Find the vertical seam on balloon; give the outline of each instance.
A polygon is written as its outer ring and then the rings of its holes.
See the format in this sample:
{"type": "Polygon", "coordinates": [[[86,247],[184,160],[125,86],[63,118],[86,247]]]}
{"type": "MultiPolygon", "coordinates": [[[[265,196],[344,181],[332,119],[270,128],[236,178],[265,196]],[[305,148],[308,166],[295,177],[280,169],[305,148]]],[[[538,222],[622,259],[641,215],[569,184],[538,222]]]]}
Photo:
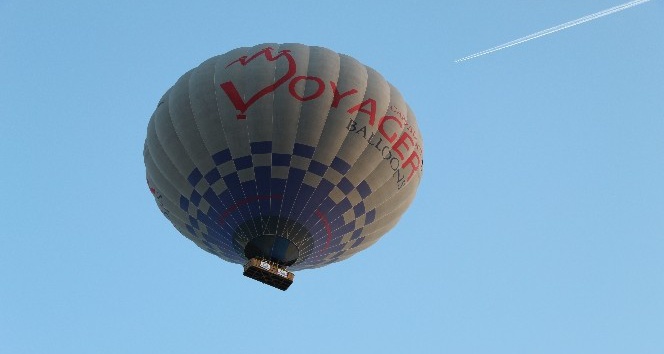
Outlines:
{"type": "MultiPolygon", "coordinates": [[[[216,124],[217,122],[224,138],[226,148],[230,152],[230,144],[228,144],[227,134],[220,110],[220,104],[217,94],[218,84],[216,80],[217,76],[217,68],[221,60],[226,58],[228,56],[226,55],[217,56],[213,63],[212,84],[211,88],[215,99],[215,106],[217,114],[216,124]]],[[[227,217],[220,221],[218,216],[217,218],[216,223],[224,223],[228,225],[230,230],[228,235],[233,241],[237,232],[240,232],[240,238],[244,238],[248,241],[249,237],[245,235],[239,229],[239,231],[230,224],[227,217]]],[[[223,201],[215,192],[215,195],[218,199],[225,209],[218,211],[220,217],[225,211],[232,207],[227,205],[223,201]]],[[[230,193],[230,189],[222,177],[222,182],[225,188],[224,191],[229,191],[230,198],[233,202],[233,205],[237,203],[234,196],[230,193]]],[[[230,218],[235,224],[240,225],[240,223],[234,215],[230,215],[230,218]]],[[[247,48],[239,48],[239,50],[247,51],[247,48]]],[[[219,165],[218,167],[215,162],[216,169],[219,170],[219,165]]],[[[214,153],[220,152],[218,151],[214,153]]]]}
{"type": "MultiPolygon", "coordinates": [[[[174,201],[172,201],[170,196],[162,192],[167,188],[162,183],[167,183],[172,185],[171,188],[177,190],[168,180],[158,166],[153,157],[148,150],[147,156],[144,155],[144,162],[146,165],[146,172],[148,179],[150,179],[153,185],[163,198],[171,204],[175,205],[174,201]],[[154,177],[158,173],[161,177],[154,177]],[[167,180],[161,183],[159,183],[163,179],[167,180]]],[[[174,208],[170,212],[171,216],[181,221],[183,221],[178,214],[174,214],[179,210],[174,208]]]]}
{"type": "MultiPolygon", "coordinates": [[[[294,156],[295,148],[295,144],[298,144],[298,140],[300,125],[300,121],[303,119],[302,114],[302,108],[303,104],[301,101],[299,104],[299,111],[297,123],[295,130],[294,142],[292,156],[294,156]]],[[[298,187],[295,197],[293,199],[293,206],[291,206],[290,210],[286,218],[290,220],[292,213],[303,183],[305,182],[303,180],[298,187]]],[[[307,55],[307,66],[305,76],[309,76],[311,63],[311,47],[307,47],[308,50],[307,55]]],[[[305,79],[305,85],[303,90],[306,94],[307,85],[307,81],[305,79]]],[[[301,245],[294,241],[299,250],[301,245]]],[[[294,234],[298,234],[302,227],[301,225],[299,230],[298,228],[298,232],[294,232],[294,234]]],[[[289,174],[291,168],[289,165],[289,174]]],[[[301,240],[302,244],[305,240],[301,240]]]]}
{"type": "MultiPolygon", "coordinates": [[[[197,68],[193,70],[187,81],[187,98],[190,112],[192,116],[192,120],[204,148],[207,153],[207,158],[211,158],[212,153],[208,147],[205,139],[202,133],[198,124],[197,118],[192,106],[191,99],[191,93],[192,81],[194,77],[195,72],[201,68],[201,63],[197,68]]],[[[210,203],[210,209],[215,210],[220,216],[224,210],[218,210],[210,203]]],[[[225,205],[221,199],[219,199],[215,192],[215,196],[221,205],[225,205]]],[[[212,185],[210,183],[209,188],[212,189],[212,185]]],[[[215,168],[219,168],[214,164],[215,168]]],[[[213,85],[213,90],[216,89],[213,85]]],[[[204,174],[207,171],[203,171],[204,174]]]]}
{"type": "MultiPolygon", "coordinates": [[[[173,120],[175,117],[172,112],[171,107],[171,102],[173,91],[171,91],[168,97],[167,107],[168,109],[170,123],[173,127],[173,131],[175,132],[175,135],[185,154],[191,162],[191,164],[200,170],[200,165],[199,167],[196,161],[195,161],[183,142],[179,132],[173,120]]],[[[186,82],[187,99],[189,104],[189,109],[191,110],[190,98],[189,93],[189,81],[195,69],[188,72],[189,75],[185,78],[186,82]]],[[[210,203],[206,201],[210,208],[220,213],[222,211],[217,211],[210,203]]],[[[192,186],[192,189],[195,190],[195,186],[192,186]]],[[[191,216],[197,219],[197,215],[195,216],[191,216]]],[[[173,87],[179,84],[177,82],[173,87]]],[[[192,111],[192,119],[194,117],[192,111]]],[[[196,208],[200,211],[199,207],[196,208]]],[[[200,137],[200,130],[199,135],[200,137]]]]}
{"type": "MultiPolygon", "coordinates": [[[[271,96],[272,100],[271,105],[272,108],[270,113],[271,117],[271,129],[270,140],[272,144],[269,155],[270,161],[270,178],[267,182],[269,186],[269,194],[274,196],[274,191],[272,190],[273,166],[274,147],[275,125],[275,92],[273,92],[271,96]]],[[[271,216],[272,206],[273,201],[270,198],[269,203],[269,207],[267,212],[268,218],[268,221],[271,216]]],[[[279,63],[275,62],[275,68],[273,74],[273,82],[276,81],[276,77],[279,63]]],[[[269,222],[265,221],[260,234],[264,234],[268,227],[269,222]]],[[[276,47],[279,49],[281,45],[280,44],[276,47]]]]}
{"type": "MultiPolygon", "coordinates": [[[[366,81],[363,87],[362,98],[360,102],[364,102],[366,98],[367,92],[369,89],[369,78],[370,80],[369,71],[367,66],[352,58],[348,57],[350,59],[357,65],[357,67],[361,68],[366,75],[366,81]]],[[[348,138],[350,134],[347,130],[340,130],[343,132],[344,136],[343,140],[339,146],[339,147],[334,155],[335,157],[339,157],[339,153],[344,147],[345,143],[348,138]]],[[[323,202],[327,199],[331,198],[328,196],[312,209],[318,209],[323,202]]],[[[352,119],[356,117],[359,111],[351,114],[346,118],[352,119]]],[[[340,69],[339,76],[341,79],[342,75],[341,69],[344,67],[341,64],[341,59],[344,58],[340,56],[340,69]]],[[[314,228],[320,221],[320,220],[316,220],[313,226],[314,228]]],[[[335,205],[330,211],[334,210],[337,206],[335,205]]],[[[309,216],[309,220],[313,215],[313,214],[309,216]]],[[[315,245],[312,250],[316,248],[315,245]]],[[[309,255],[312,253],[308,253],[309,255]]]]}
{"type": "MultiPolygon", "coordinates": [[[[293,141],[293,145],[290,153],[291,157],[291,161],[288,167],[288,175],[290,175],[292,168],[292,157],[294,154],[294,150],[296,142],[297,136],[297,131],[299,126],[300,118],[300,113],[302,108],[302,104],[299,100],[297,104],[297,109],[298,113],[296,115],[296,125],[294,129],[293,141]]],[[[279,205],[279,210],[277,213],[278,216],[276,230],[280,230],[281,218],[281,212],[283,209],[286,201],[282,201],[279,205]]],[[[288,186],[288,178],[281,193],[284,197],[288,186]]],[[[307,51],[307,58],[310,53],[310,47],[303,46],[307,51]]],[[[286,231],[286,238],[290,240],[288,233],[286,231]]],[[[308,71],[309,64],[307,60],[307,66],[306,70],[308,71]]],[[[275,133],[273,129],[273,138],[275,133]]],[[[296,70],[302,67],[298,68],[296,65],[296,70]]]]}
{"type": "MultiPolygon", "coordinates": [[[[181,173],[168,154],[163,148],[163,145],[156,130],[156,123],[152,122],[154,123],[147,126],[153,128],[154,132],[153,133],[156,140],[155,146],[151,146],[151,144],[148,144],[148,151],[154,165],[157,169],[171,185],[174,189],[179,191],[178,185],[186,185],[186,182],[182,173],[181,173]],[[173,174],[164,173],[163,168],[167,167],[161,164],[168,164],[179,173],[173,174]],[[172,178],[167,176],[175,176],[180,177],[181,181],[178,181],[181,183],[175,183],[172,178]],[[161,159],[157,160],[159,157],[154,153],[160,153],[163,157],[164,161],[161,161],[161,159]]],[[[148,139],[151,143],[153,139],[149,139],[150,135],[148,132],[148,139]]],[[[186,214],[190,215],[189,213],[186,214]]]]}
{"type": "MultiPolygon", "coordinates": [[[[248,156],[250,156],[252,162],[252,166],[250,169],[253,176],[253,181],[256,181],[254,158],[251,148],[251,137],[249,125],[256,121],[253,119],[246,119],[241,123],[237,121],[235,122],[239,124],[244,124],[244,128],[246,135],[249,149],[248,156]]],[[[250,206],[247,204],[246,208],[251,220],[246,220],[242,222],[246,223],[250,221],[253,226],[254,232],[253,237],[249,237],[249,240],[260,235],[262,232],[262,225],[258,226],[256,219],[260,218],[260,222],[262,223],[261,213],[255,217],[250,206]]],[[[246,83],[250,81],[250,75],[243,74],[241,76],[244,82],[245,93],[243,91],[243,100],[245,103],[247,94],[246,89],[248,85],[246,83]]],[[[244,198],[248,199],[248,194],[241,182],[240,183],[240,187],[242,190],[244,198]]],[[[258,47],[265,47],[265,43],[260,45],[252,47],[252,50],[258,47]]],[[[255,194],[258,195],[257,185],[255,185],[255,194]]],[[[237,173],[239,179],[239,171],[236,166],[237,173]]],[[[235,204],[239,203],[237,200],[235,204]]]]}
{"type": "MultiPolygon", "coordinates": [[[[250,207],[248,205],[244,205],[244,207],[247,211],[249,215],[249,220],[242,219],[244,224],[250,223],[253,227],[253,234],[243,235],[246,238],[247,242],[259,235],[260,229],[250,207]]],[[[251,124],[250,119],[246,119],[241,123],[245,124],[244,128],[247,135],[247,144],[249,151],[247,156],[250,156],[252,161],[252,171],[255,181],[255,173],[253,169],[253,157],[251,153],[251,141],[249,137],[249,124],[251,124]]],[[[246,84],[249,80],[249,75],[246,75],[243,71],[239,76],[243,83],[244,91],[242,94],[242,100],[246,102],[246,98],[247,94],[246,90],[247,86],[246,84]]],[[[240,181],[240,188],[243,195],[243,199],[239,201],[234,199],[235,205],[240,204],[244,200],[248,199],[246,192],[240,181]]],[[[246,52],[252,51],[259,46],[266,46],[264,45],[260,45],[249,48],[245,48],[246,52]]],[[[239,170],[237,169],[237,165],[234,165],[239,178],[239,170]]],[[[231,121],[235,123],[239,123],[238,121],[231,118],[231,121]]],[[[233,157],[233,162],[236,158],[240,158],[243,156],[233,157]]]]}
{"type": "Polygon", "coordinates": [[[323,223],[326,234],[326,241],[324,246],[323,249],[324,250],[328,248],[331,240],[332,235],[331,232],[331,226],[325,214],[316,209],[314,213],[323,223]]]}
{"type": "MultiPolygon", "coordinates": [[[[196,69],[192,70],[192,73],[189,77],[187,81],[187,97],[190,111],[192,116],[193,122],[199,137],[200,137],[206,152],[206,158],[211,160],[212,153],[205,142],[205,140],[198,125],[191,101],[191,93],[192,81],[194,74],[201,66],[199,65],[196,69]]],[[[224,210],[218,210],[210,203],[210,209],[214,210],[217,214],[221,215],[224,210]]],[[[215,192],[215,197],[218,202],[222,205],[226,207],[225,203],[218,197],[215,192]]],[[[212,162],[211,164],[218,170],[218,166],[212,162]]],[[[212,189],[212,185],[208,181],[209,188],[212,189]]],[[[233,235],[229,235],[229,239],[231,239],[233,235]]],[[[219,222],[219,220],[215,220],[215,222],[219,222]]],[[[207,171],[203,171],[204,174],[207,171]]],[[[227,225],[230,227],[230,224],[227,225]]]]}
{"type": "MultiPolygon", "coordinates": [[[[166,161],[163,161],[163,163],[167,163],[171,165],[175,171],[178,171],[172,160],[164,149],[157,133],[156,132],[156,126],[153,121],[153,124],[148,126],[153,128],[154,132],[153,131],[154,136],[157,140],[154,147],[148,144],[148,150],[152,159],[154,165],[157,169],[160,174],[168,181],[175,190],[179,191],[178,184],[186,185],[186,181],[183,175],[179,172],[174,175],[182,179],[181,183],[176,184],[172,181],[170,177],[167,177],[167,174],[162,171],[161,163],[157,162],[156,158],[153,153],[153,149],[159,148],[166,161]]],[[[187,212],[185,213],[189,216],[194,216],[187,212]]],[[[148,140],[151,141],[151,140],[148,135],[148,140]]],[[[183,224],[187,224],[184,221],[183,224]]]]}
{"type": "MultiPolygon", "coordinates": [[[[303,119],[311,119],[311,117],[302,117],[302,110],[304,103],[300,103],[300,112],[298,121],[298,125],[295,130],[295,135],[294,144],[298,144],[298,138],[300,131],[300,121],[303,119]]],[[[309,76],[312,62],[311,58],[312,56],[312,47],[307,47],[308,50],[306,75],[304,76],[309,76]]],[[[293,199],[293,204],[296,202],[301,190],[304,183],[304,179],[298,187],[295,197],[293,199]]],[[[299,244],[295,242],[299,250],[304,249],[300,247],[305,246],[306,239],[302,239],[299,244]]],[[[304,224],[300,224],[299,228],[296,233],[291,230],[296,236],[304,228],[304,224]]],[[[290,219],[293,214],[293,210],[296,205],[293,205],[291,208],[287,217],[290,219]]],[[[307,81],[305,81],[305,85],[303,90],[306,94],[307,88],[307,81]]],[[[314,154],[316,149],[316,146],[314,146],[314,154]]],[[[313,155],[310,160],[310,162],[313,158],[313,155]]],[[[301,215],[302,211],[298,216],[301,215]]],[[[305,175],[306,177],[306,170],[305,175]]],[[[320,140],[320,134],[319,137],[320,140]]]]}
{"type": "MultiPolygon", "coordinates": [[[[270,175],[269,180],[265,181],[269,187],[269,195],[273,195],[271,179],[272,179],[273,149],[272,151],[274,132],[274,114],[275,92],[272,92],[269,96],[271,100],[269,106],[273,108],[270,111],[270,139],[271,147],[268,154],[270,161],[269,168],[270,166],[270,175]]],[[[272,198],[269,201],[269,206],[265,213],[261,213],[261,230],[260,235],[265,234],[268,226],[268,222],[262,220],[267,215],[269,220],[272,203],[272,198]]],[[[275,82],[277,79],[277,72],[278,64],[275,60],[274,64],[274,68],[272,82],[275,82]]],[[[281,44],[275,44],[277,53],[279,51],[281,44]]],[[[262,203],[259,203],[259,209],[262,210],[262,203]]],[[[258,183],[257,185],[257,195],[258,193],[258,183]]],[[[255,168],[254,173],[255,175],[255,168]]]]}
{"type": "MultiPolygon", "coordinates": [[[[345,57],[346,59],[351,61],[355,65],[352,67],[358,67],[364,71],[364,73],[367,73],[367,79],[364,85],[362,95],[363,99],[366,93],[368,86],[368,75],[366,66],[361,63],[353,58],[349,57],[345,57]]],[[[311,205],[311,207],[308,202],[305,206],[309,206],[311,211],[309,215],[306,219],[307,221],[312,219],[316,215],[313,211],[318,209],[323,202],[331,197],[327,196],[320,201],[317,205],[311,205]]],[[[330,112],[332,111],[330,108],[326,122],[323,129],[323,133],[319,138],[319,144],[322,137],[324,133],[331,130],[326,129],[328,120],[332,124],[335,124],[330,119],[330,112]]],[[[340,67],[338,78],[340,79],[343,77],[342,72],[344,68],[342,64],[344,56],[338,54],[340,59],[339,63],[340,67]]],[[[314,219],[312,227],[313,229],[321,221],[317,219],[314,219]]],[[[341,134],[338,136],[344,135],[344,142],[348,132],[344,130],[340,130],[341,134]]],[[[343,145],[343,140],[334,155],[336,157],[341,149],[343,145]]],[[[351,117],[354,117],[358,114],[352,114],[351,117]]],[[[333,156],[332,161],[335,160],[333,156]]],[[[319,184],[320,187],[320,181],[319,184]]]]}
{"type": "MultiPolygon", "coordinates": [[[[328,109],[323,127],[314,147],[314,153],[311,159],[313,162],[315,159],[315,154],[318,149],[320,142],[321,138],[326,131],[325,127],[327,126],[330,121],[331,107],[328,109]]],[[[307,208],[310,202],[313,197],[314,193],[305,201],[301,212],[296,217],[298,220],[304,215],[307,210],[311,210],[310,213],[306,218],[308,221],[315,213],[316,208],[307,208]]],[[[338,82],[341,72],[341,58],[338,53],[334,52],[338,59],[338,66],[339,66],[337,75],[334,82],[338,82]]],[[[311,186],[315,191],[319,186],[322,180],[322,177],[316,186],[311,186]]],[[[296,234],[300,232],[304,227],[305,222],[301,224],[300,229],[297,230],[296,234]]],[[[303,256],[299,259],[307,258],[303,256]]],[[[294,263],[298,264],[299,262],[294,263]]]]}
{"type": "MultiPolygon", "coordinates": [[[[281,221],[281,211],[286,203],[285,199],[286,195],[286,190],[289,181],[287,176],[286,182],[284,184],[284,188],[281,194],[284,198],[283,197],[279,205],[279,209],[277,212],[277,225],[275,231],[279,232],[281,221]]],[[[293,146],[290,153],[291,159],[288,168],[288,175],[290,175],[291,169],[290,163],[292,163],[293,155],[295,151],[295,146],[297,138],[297,131],[299,126],[300,120],[300,113],[296,114],[297,119],[296,120],[295,135],[293,138],[293,146]]],[[[295,243],[295,241],[290,239],[290,235],[288,230],[283,230],[284,236],[295,243]]],[[[302,104],[298,102],[298,112],[302,112],[302,104]]],[[[295,60],[296,66],[296,76],[299,68],[295,60]]],[[[274,113],[271,119],[274,125],[274,113]]],[[[275,69],[275,75],[273,80],[276,80],[276,66],[275,69]]],[[[272,132],[273,140],[274,142],[274,129],[272,132]]],[[[270,183],[270,191],[272,191],[272,183],[270,183]]],[[[307,54],[309,54],[309,47],[305,47],[307,48],[307,54]]],[[[284,227],[288,227],[287,223],[284,227]]],[[[308,63],[307,65],[307,71],[308,69],[308,63]]],[[[287,116],[286,119],[290,119],[287,116]]],[[[291,208],[293,207],[291,204],[291,208]]]]}
{"type": "MultiPolygon", "coordinates": [[[[246,235],[240,227],[234,233],[240,232],[239,236],[244,240],[248,242],[259,233],[259,229],[256,224],[256,221],[251,210],[247,205],[243,205],[247,210],[250,216],[250,220],[241,219],[243,224],[250,222],[253,227],[253,231],[254,235],[246,235]]],[[[223,116],[220,110],[221,102],[220,103],[216,94],[215,97],[216,102],[218,119],[224,135],[224,139],[228,141],[229,132],[227,132],[223,116]]],[[[241,200],[245,200],[248,198],[243,186],[240,187],[243,197],[241,200]]],[[[230,192],[230,196],[233,201],[233,205],[237,205],[241,201],[237,200],[230,192]]],[[[215,64],[215,72],[214,77],[216,80],[217,74],[217,64],[227,64],[225,63],[219,63],[218,60],[215,64]]],[[[240,49],[243,50],[245,54],[254,48],[244,47],[240,49]]],[[[232,214],[231,217],[239,226],[240,224],[232,214]]],[[[249,156],[251,156],[251,149],[250,142],[248,142],[249,150],[249,156]]],[[[247,93],[243,91],[243,101],[246,97],[247,93]]],[[[232,156],[233,160],[235,159],[244,156],[232,156]]],[[[237,173],[239,178],[237,166],[235,166],[235,173],[237,173]]],[[[215,84],[215,93],[218,86],[216,81],[215,84]]],[[[231,144],[227,144],[230,152],[231,144]]],[[[245,127],[248,135],[248,127],[245,127]]],[[[249,124],[246,120],[244,124],[249,124]]],[[[222,58],[227,56],[225,54],[222,58]]],[[[253,156],[252,158],[252,165],[253,163],[253,156]]],[[[235,234],[231,235],[233,238],[235,234]]],[[[227,68],[227,65],[223,66],[227,68]]]]}
{"type": "MultiPolygon", "coordinates": [[[[222,55],[219,59],[215,61],[214,66],[213,82],[215,95],[214,94],[217,113],[217,118],[224,136],[224,140],[228,141],[228,132],[227,132],[224,124],[224,120],[220,110],[221,103],[218,98],[217,94],[217,90],[218,82],[216,81],[218,72],[217,68],[220,63],[220,59],[224,58],[225,60],[226,55],[222,55]]],[[[238,51],[242,50],[246,53],[249,48],[244,47],[238,49],[238,51]]],[[[237,202],[231,192],[230,197],[234,203],[238,203],[237,202]]],[[[251,238],[242,234],[240,236],[244,236],[248,243],[251,238]]],[[[238,225],[240,224],[232,214],[231,217],[238,225]]],[[[230,144],[228,144],[229,152],[230,150],[230,144]]],[[[233,233],[230,237],[235,237],[233,233]]],[[[228,191],[228,186],[226,186],[228,191]]]]}

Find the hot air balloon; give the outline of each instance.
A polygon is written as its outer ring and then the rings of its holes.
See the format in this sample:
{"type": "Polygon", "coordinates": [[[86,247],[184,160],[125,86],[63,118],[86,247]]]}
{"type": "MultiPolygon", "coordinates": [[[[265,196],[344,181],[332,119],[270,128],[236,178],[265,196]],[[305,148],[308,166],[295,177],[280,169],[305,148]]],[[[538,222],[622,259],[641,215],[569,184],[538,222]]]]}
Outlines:
{"type": "Polygon", "coordinates": [[[243,47],[209,59],[183,75],[160,99],[148,125],[144,149],[147,183],[160,210],[179,232],[200,247],[226,261],[244,265],[243,274],[284,291],[293,281],[293,271],[320,267],[346,259],[370,246],[395,225],[414,198],[422,174],[423,158],[422,138],[413,113],[398,91],[377,72],[352,58],[325,48],[298,44],[263,44],[252,47],[243,47]]]}

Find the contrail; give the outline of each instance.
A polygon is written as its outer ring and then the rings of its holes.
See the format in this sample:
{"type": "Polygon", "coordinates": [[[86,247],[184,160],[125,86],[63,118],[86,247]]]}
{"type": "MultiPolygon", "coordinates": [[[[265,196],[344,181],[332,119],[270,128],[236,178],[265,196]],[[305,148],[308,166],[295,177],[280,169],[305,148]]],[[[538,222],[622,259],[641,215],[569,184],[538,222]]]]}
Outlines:
{"type": "Polygon", "coordinates": [[[456,64],[457,63],[488,54],[494,52],[513,46],[550,34],[599,18],[605,16],[651,1],[652,0],[635,0],[590,15],[556,26],[532,34],[477,53],[455,60],[456,64]]]}

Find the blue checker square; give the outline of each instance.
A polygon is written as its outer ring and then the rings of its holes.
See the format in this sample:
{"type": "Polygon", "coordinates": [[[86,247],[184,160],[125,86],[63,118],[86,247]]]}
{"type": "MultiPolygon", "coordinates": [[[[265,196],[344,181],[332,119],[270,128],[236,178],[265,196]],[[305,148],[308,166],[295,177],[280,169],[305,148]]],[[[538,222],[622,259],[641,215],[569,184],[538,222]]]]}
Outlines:
{"type": "Polygon", "coordinates": [[[196,233],[192,226],[191,226],[187,224],[186,227],[188,231],[189,231],[191,235],[196,236],[196,233]]]}
{"type": "Polygon", "coordinates": [[[351,182],[345,177],[343,177],[339,183],[338,186],[340,190],[346,194],[350,193],[353,189],[354,188],[351,182]]]}
{"type": "Polygon", "coordinates": [[[349,210],[353,207],[352,204],[348,198],[345,198],[335,206],[335,211],[339,213],[340,214],[342,214],[349,210]]]}
{"type": "Polygon", "coordinates": [[[272,165],[275,166],[290,166],[291,156],[290,154],[285,154],[273,153],[272,156],[272,165]]]}
{"type": "Polygon", "coordinates": [[[329,193],[333,190],[334,186],[335,185],[326,179],[321,179],[321,180],[313,195],[314,200],[320,201],[325,199],[329,199],[329,193]]]}
{"type": "Polygon", "coordinates": [[[240,158],[234,159],[235,166],[238,171],[241,170],[249,168],[253,166],[253,163],[251,155],[247,156],[245,156],[240,158]]]}
{"type": "Polygon", "coordinates": [[[258,166],[254,168],[254,171],[257,182],[266,181],[270,179],[271,177],[271,166],[258,166]]]}
{"type": "Polygon", "coordinates": [[[220,180],[221,178],[220,174],[217,168],[214,168],[205,175],[205,178],[210,185],[211,185],[220,180]]]}
{"type": "Polygon", "coordinates": [[[289,172],[288,180],[287,181],[285,193],[288,195],[296,196],[302,184],[303,179],[305,174],[305,171],[299,169],[291,168],[289,172]]]}
{"type": "Polygon", "coordinates": [[[271,166],[259,166],[254,168],[254,170],[256,181],[257,190],[259,194],[270,194],[270,184],[271,170],[271,166]]]}
{"type": "Polygon", "coordinates": [[[306,172],[303,170],[296,168],[290,168],[289,171],[288,177],[289,181],[293,181],[290,183],[294,183],[298,185],[302,184],[302,182],[304,178],[306,172]]]}
{"type": "Polygon", "coordinates": [[[196,216],[196,220],[199,221],[205,225],[209,227],[214,224],[211,218],[205,214],[200,210],[197,210],[196,216]]]}
{"type": "Polygon", "coordinates": [[[189,201],[187,198],[181,195],[180,198],[180,208],[185,211],[188,211],[189,201]]]}
{"type": "Polygon", "coordinates": [[[200,172],[198,168],[195,168],[190,174],[187,179],[192,186],[196,186],[196,185],[203,177],[202,173],[200,172]]]}
{"type": "Polygon", "coordinates": [[[332,168],[343,175],[347,173],[351,166],[349,164],[337,157],[335,157],[332,162],[331,165],[332,168]]]}
{"type": "Polygon", "coordinates": [[[251,145],[251,153],[254,154],[258,154],[271,153],[272,149],[272,142],[270,141],[264,141],[260,142],[252,142],[251,145]]]}
{"type": "Polygon", "coordinates": [[[328,254],[336,253],[342,251],[344,246],[343,244],[338,244],[333,246],[332,246],[327,249],[326,252],[328,254]]]}
{"type": "Polygon", "coordinates": [[[323,213],[326,213],[330,211],[335,205],[335,203],[328,197],[323,200],[318,207],[318,210],[323,213]]]}
{"type": "Polygon", "coordinates": [[[352,244],[350,248],[354,248],[358,246],[363,242],[365,238],[363,237],[358,238],[353,244],[352,244]]]}
{"type": "Polygon", "coordinates": [[[350,223],[344,225],[336,230],[335,229],[335,233],[342,234],[340,235],[346,234],[354,230],[355,228],[355,221],[351,221],[350,223]]]}
{"type": "Polygon", "coordinates": [[[371,223],[375,220],[375,216],[376,212],[374,208],[373,210],[371,210],[366,214],[365,223],[367,225],[371,223]]]}
{"type": "Polygon", "coordinates": [[[203,243],[206,247],[206,250],[209,252],[213,253],[212,246],[212,244],[207,241],[207,235],[203,235],[204,238],[203,243]]]}
{"type": "Polygon", "coordinates": [[[189,221],[193,228],[198,229],[200,229],[199,225],[197,220],[190,215],[189,217],[189,221]]]}
{"type": "Polygon", "coordinates": [[[219,199],[219,198],[212,188],[209,188],[204,192],[203,197],[210,205],[211,206],[216,209],[221,210],[223,206],[219,199]]]}
{"type": "Polygon", "coordinates": [[[193,204],[198,207],[202,198],[202,197],[196,190],[192,191],[190,199],[193,204]]]}
{"type": "Polygon", "coordinates": [[[366,181],[362,181],[357,187],[357,189],[360,195],[363,199],[367,198],[371,193],[371,189],[366,181]]]}
{"type": "Polygon", "coordinates": [[[354,206],[353,208],[355,216],[355,217],[359,217],[359,216],[364,214],[365,212],[365,207],[363,202],[361,202],[354,206]]]}
{"type": "Polygon", "coordinates": [[[311,160],[308,169],[308,171],[313,173],[319,176],[323,176],[328,168],[329,167],[315,160],[311,160]]]}
{"type": "Polygon", "coordinates": [[[358,228],[360,229],[355,230],[352,235],[351,238],[351,240],[357,239],[361,234],[363,230],[363,228],[358,228]]]}
{"type": "Polygon", "coordinates": [[[344,255],[346,252],[346,250],[343,250],[342,248],[342,250],[338,252],[333,256],[333,260],[336,261],[338,261],[340,257],[344,255]]]}
{"type": "Polygon", "coordinates": [[[311,146],[305,145],[299,143],[295,143],[294,146],[293,154],[299,156],[307,158],[312,158],[315,151],[315,148],[311,146]]]}
{"type": "Polygon", "coordinates": [[[235,172],[230,174],[223,177],[223,179],[228,188],[227,190],[233,192],[233,191],[237,191],[240,186],[240,181],[237,172],[235,172]]]}
{"type": "Polygon", "coordinates": [[[213,160],[217,166],[222,165],[222,164],[232,160],[232,157],[229,149],[228,149],[220,151],[212,156],[213,160]]]}
{"type": "Polygon", "coordinates": [[[271,190],[272,191],[276,193],[281,193],[285,188],[287,179],[273,178],[271,178],[270,182],[271,190]]]}

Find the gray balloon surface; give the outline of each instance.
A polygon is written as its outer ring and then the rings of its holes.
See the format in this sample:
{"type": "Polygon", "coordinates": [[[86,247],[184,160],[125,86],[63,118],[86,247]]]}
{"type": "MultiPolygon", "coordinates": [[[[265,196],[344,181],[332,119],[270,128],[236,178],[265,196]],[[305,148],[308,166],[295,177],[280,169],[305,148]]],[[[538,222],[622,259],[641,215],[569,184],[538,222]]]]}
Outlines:
{"type": "Polygon", "coordinates": [[[144,153],[148,186],[160,210],[179,232],[207,251],[227,261],[243,264],[251,257],[269,258],[296,270],[319,267],[345,259],[369,247],[395,225],[413,200],[422,175],[423,155],[422,139],[413,113],[398,91],[377,72],[352,58],[324,48],[295,44],[263,44],[236,49],[208,60],[183,75],[161,98],[148,124],[144,153]]]}

